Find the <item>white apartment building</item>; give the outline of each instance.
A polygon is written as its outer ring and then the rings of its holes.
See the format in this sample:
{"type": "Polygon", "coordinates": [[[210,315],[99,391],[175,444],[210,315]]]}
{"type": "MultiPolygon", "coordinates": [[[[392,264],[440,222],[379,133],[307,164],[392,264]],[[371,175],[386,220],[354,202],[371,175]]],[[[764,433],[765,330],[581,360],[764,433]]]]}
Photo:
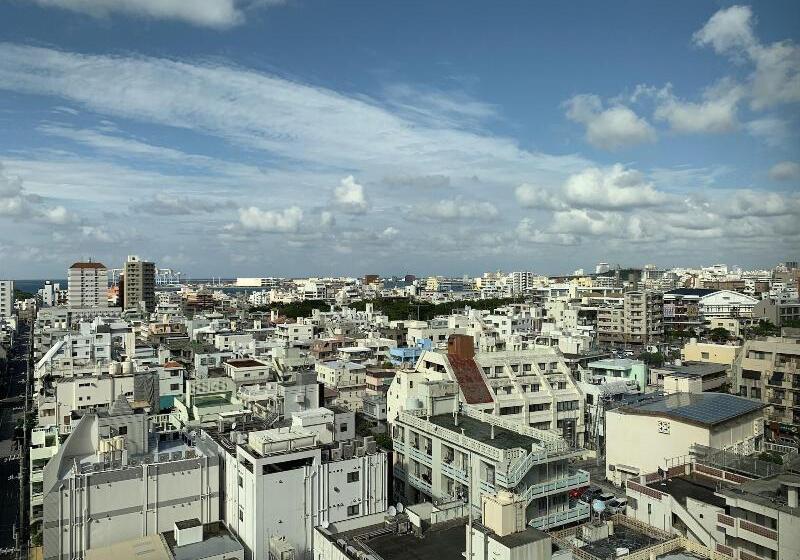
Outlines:
{"type": "Polygon", "coordinates": [[[85,414],[43,470],[43,555],[45,559],[83,558],[88,549],[107,546],[127,540],[171,530],[176,522],[195,518],[204,523],[219,520],[219,460],[213,450],[205,450],[204,442],[180,438],[158,442],[158,436],[150,432],[146,413],[133,411],[124,397],[120,396],[107,412],[85,414]]]}
{"type": "Polygon", "coordinates": [[[281,538],[296,558],[308,558],[314,546],[314,528],[347,521],[385,511],[390,504],[387,453],[378,450],[371,438],[353,439],[354,431],[352,414],[342,428],[339,415],[327,409],[313,409],[294,417],[290,427],[247,432],[246,427],[238,427],[236,432],[222,432],[207,429],[206,439],[215,443],[223,468],[223,513],[229,529],[236,534],[246,547],[247,558],[254,560],[268,560],[270,540],[281,538]]]}
{"type": "Polygon", "coordinates": [[[413,372],[399,371],[387,394],[387,414],[391,422],[402,411],[420,407],[419,391],[424,389],[424,382],[448,381],[457,383],[462,401],[488,413],[541,430],[554,430],[576,446],[583,446],[584,420],[584,398],[562,356],[550,348],[520,351],[506,351],[474,353],[471,337],[454,335],[451,339],[447,353],[430,351],[423,352],[413,372]]]}
{"type": "Polygon", "coordinates": [[[336,404],[355,412],[363,410],[363,400],[366,390],[366,366],[358,363],[339,360],[325,362],[317,362],[314,368],[320,381],[327,387],[337,391],[336,404]]]}
{"type": "Polygon", "coordinates": [[[12,317],[14,313],[14,282],[11,280],[0,280],[0,319],[12,317]]]}
{"type": "Polygon", "coordinates": [[[479,516],[483,497],[508,492],[524,504],[525,520],[534,528],[547,529],[582,520],[589,516],[588,503],[570,504],[569,491],[589,484],[589,472],[569,468],[568,460],[581,453],[552,432],[539,430],[485,413],[467,405],[462,411],[441,411],[447,408],[455,409],[459,406],[455,394],[448,399],[437,400],[420,410],[402,413],[391,423],[395,453],[394,473],[401,492],[410,504],[422,502],[446,503],[461,499],[472,505],[479,516]]]}
{"type": "Polygon", "coordinates": [[[69,306],[73,308],[83,308],[108,307],[108,269],[101,263],[89,261],[87,262],[77,262],[71,265],[68,270],[68,296],[69,306]]]}

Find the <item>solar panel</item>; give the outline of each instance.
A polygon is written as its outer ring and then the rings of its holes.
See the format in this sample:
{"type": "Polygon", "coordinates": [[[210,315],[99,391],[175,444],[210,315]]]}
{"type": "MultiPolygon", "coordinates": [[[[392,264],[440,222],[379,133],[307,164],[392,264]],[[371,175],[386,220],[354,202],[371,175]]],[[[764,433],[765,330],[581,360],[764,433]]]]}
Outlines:
{"type": "Polygon", "coordinates": [[[732,395],[720,393],[705,393],[701,394],[679,393],[667,396],[663,399],[643,404],[635,408],[648,411],[665,413],[675,417],[711,425],[716,424],[763,408],[760,402],[732,395]]]}

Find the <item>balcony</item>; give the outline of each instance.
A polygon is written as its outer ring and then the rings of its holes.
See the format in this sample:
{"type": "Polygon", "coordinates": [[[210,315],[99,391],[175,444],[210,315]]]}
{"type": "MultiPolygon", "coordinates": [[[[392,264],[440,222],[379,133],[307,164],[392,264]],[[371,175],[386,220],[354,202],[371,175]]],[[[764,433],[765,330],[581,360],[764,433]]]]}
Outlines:
{"type": "Polygon", "coordinates": [[[577,470],[564,477],[531,486],[526,490],[524,494],[527,503],[530,503],[532,500],[556,493],[560,493],[566,491],[588,485],[590,477],[588,471],[577,470]]]}
{"type": "Polygon", "coordinates": [[[490,482],[486,480],[481,480],[479,484],[479,488],[481,493],[483,493],[491,495],[495,495],[496,493],[495,485],[490,482]]]}
{"type": "Polygon", "coordinates": [[[441,472],[446,475],[459,481],[465,484],[468,484],[468,473],[461,469],[456,466],[455,462],[443,462],[441,466],[441,472]]]}
{"type": "Polygon", "coordinates": [[[433,496],[432,485],[428,482],[419,477],[415,476],[411,474],[407,474],[407,479],[410,485],[427,494],[433,496]]]}
{"type": "Polygon", "coordinates": [[[398,478],[405,480],[407,477],[406,470],[401,465],[397,464],[395,464],[393,468],[394,475],[398,478]]]}
{"type": "Polygon", "coordinates": [[[406,452],[406,448],[405,444],[401,441],[397,439],[393,439],[392,441],[393,445],[393,449],[399,453],[401,453],[405,454],[406,452]]]}
{"type": "Polygon", "coordinates": [[[581,521],[589,517],[590,513],[590,505],[583,502],[577,502],[574,506],[566,510],[535,518],[530,521],[529,525],[537,529],[544,530],[570,523],[581,521]]]}
{"type": "Polygon", "coordinates": [[[778,532],[774,530],[759,524],[754,523],[743,519],[736,518],[720,513],[717,515],[717,521],[720,527],[728,537],[735,537],[772,549],[777,549],[778,532]]]}
{"type": "Polygon", "coordinates": [[[412,446],[407,449],[409,457],[415,460],[420,463],[424,464],[429,467],[432,467],[433,460],[431,454],[426,452],[422,449],[412,446]]]}

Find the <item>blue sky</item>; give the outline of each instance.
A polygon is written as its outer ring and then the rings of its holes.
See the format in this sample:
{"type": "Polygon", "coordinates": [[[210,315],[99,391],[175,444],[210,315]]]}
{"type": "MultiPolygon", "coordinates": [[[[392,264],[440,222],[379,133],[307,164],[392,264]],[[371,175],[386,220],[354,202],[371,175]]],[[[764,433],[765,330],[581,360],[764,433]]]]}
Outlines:
{"type": "Polygon", "coordinates": [[[747,5],[713,2],[593,2],[559,3],[238,1],[124,0],[18,0],[3,2],[0,47],[0,277],[60,276],[71,261],[90,256],[117,267],[127,254],[139,254],[192,275],[295,275],[361,273],[471,274],[490,269],[566,272],[601,260],[625,264],[694,265],[715,262],[764,267],[797,255],[800,239],[800,145],[798,130],[800,92],[799,3],[769,2],[747,5]]]}

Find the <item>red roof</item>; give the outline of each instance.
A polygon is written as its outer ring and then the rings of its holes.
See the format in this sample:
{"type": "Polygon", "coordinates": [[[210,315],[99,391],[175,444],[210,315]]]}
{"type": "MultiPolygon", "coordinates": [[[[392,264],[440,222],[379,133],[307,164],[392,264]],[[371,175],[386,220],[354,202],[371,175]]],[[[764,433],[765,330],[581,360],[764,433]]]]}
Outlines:
{"type": "Polygon", "coordinates": [[[106,269],[105,265],[101,263],[97,262],[77,262],[72,264],[69,268],[72,269],[106,269]]]}
{"type": "Polygon", "coordinates": [[[482,404],[493,403],[493,397],[486,384],[477,365],[472,358],[468,358],[458,357],[452,354],[448,354],[448,359],[451,365],[462,393],[467,404],[482,404]]]}

